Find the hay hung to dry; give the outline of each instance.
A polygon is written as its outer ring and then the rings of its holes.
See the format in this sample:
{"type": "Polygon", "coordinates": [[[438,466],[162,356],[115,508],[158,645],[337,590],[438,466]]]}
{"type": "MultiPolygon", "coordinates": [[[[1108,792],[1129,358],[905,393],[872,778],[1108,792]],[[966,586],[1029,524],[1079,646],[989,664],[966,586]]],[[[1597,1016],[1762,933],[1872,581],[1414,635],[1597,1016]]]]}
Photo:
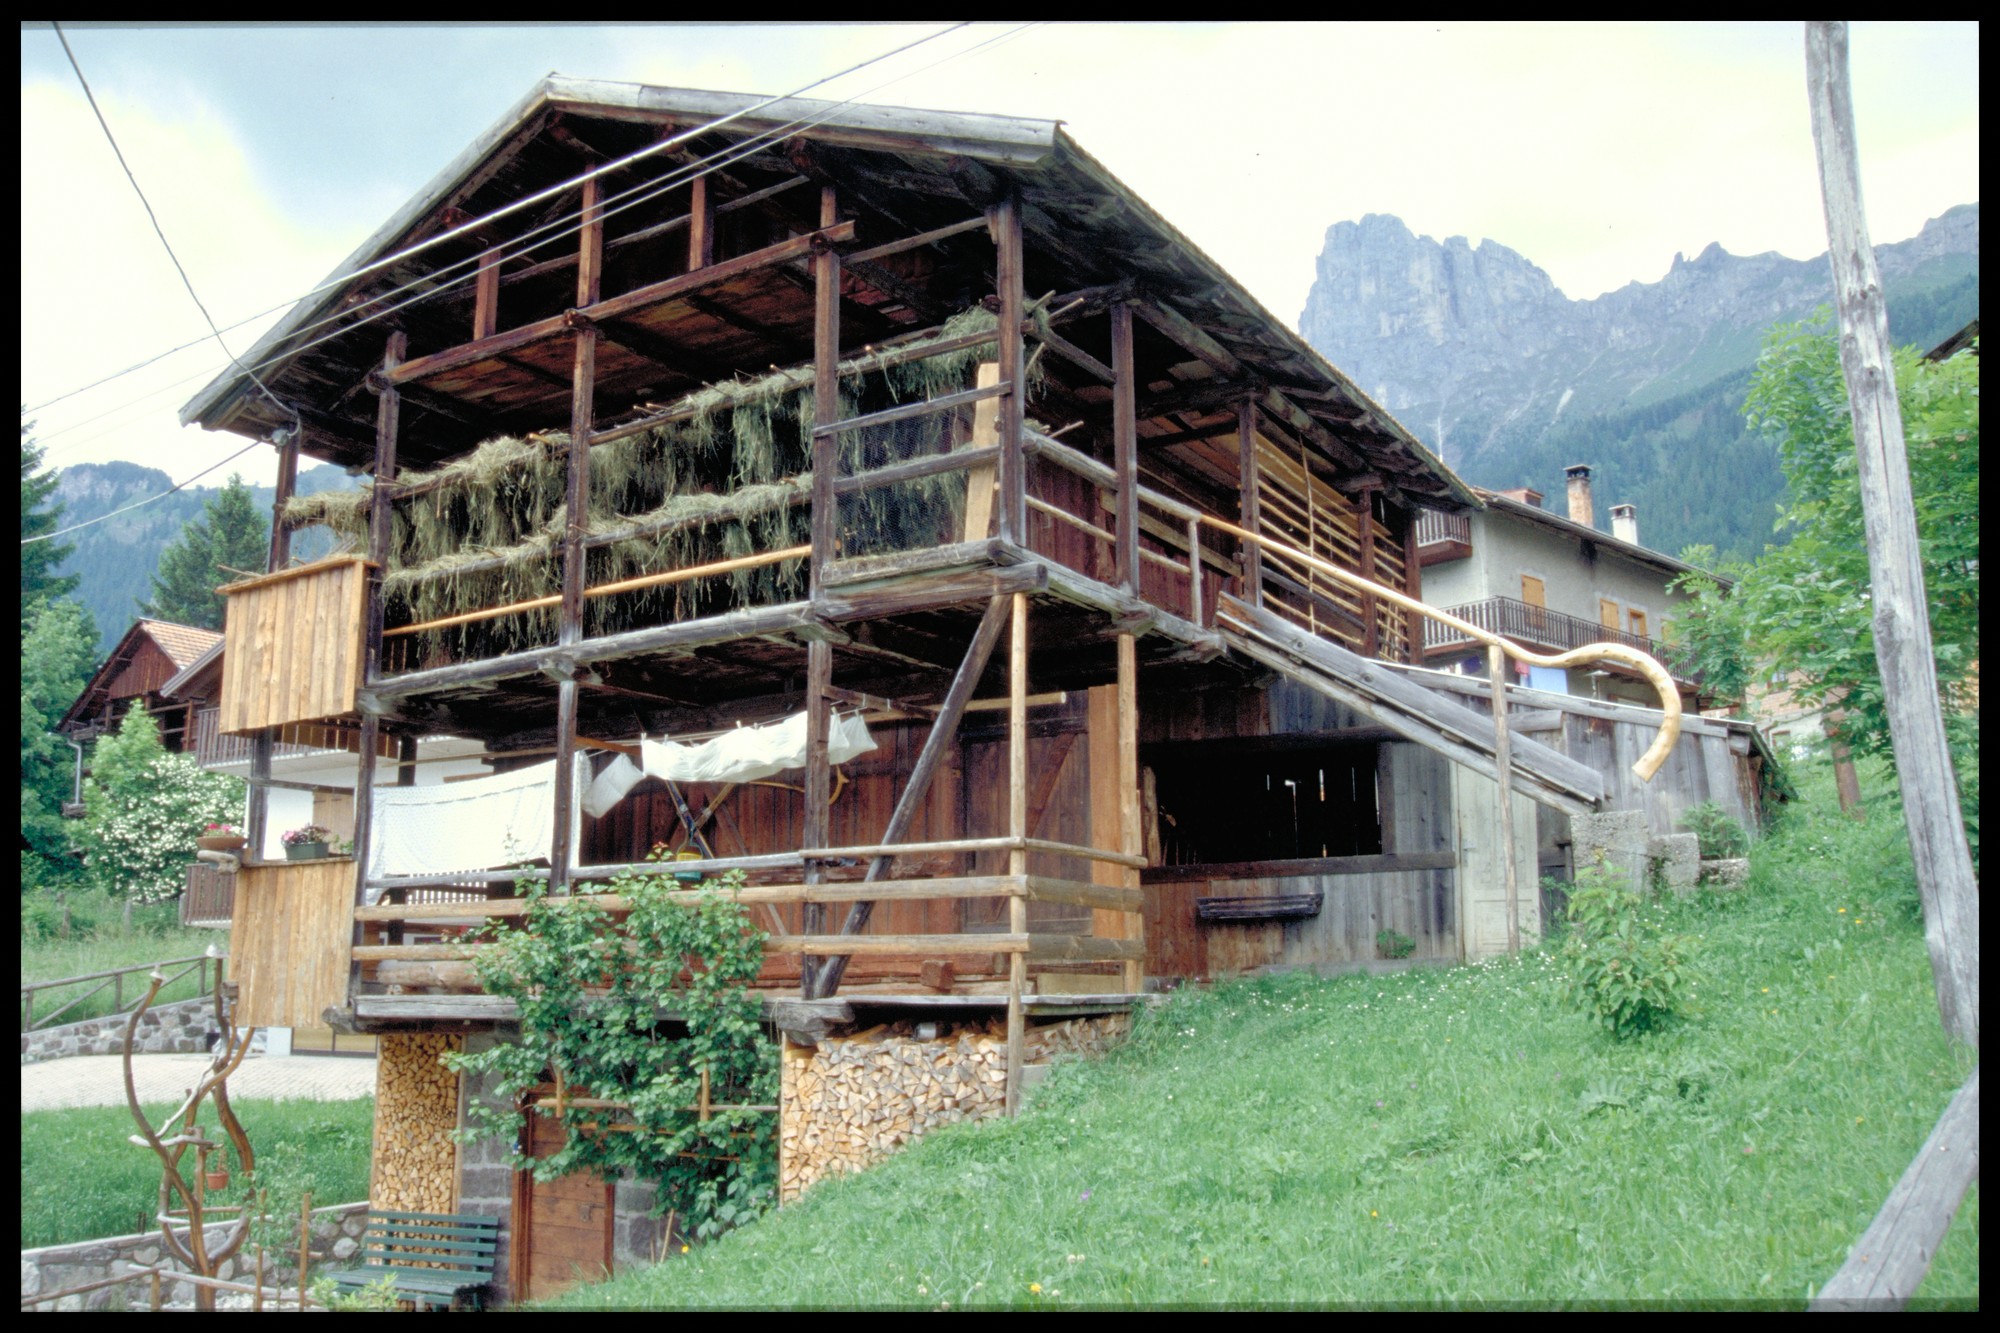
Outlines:
{"type": "MultiPolygon", "coordinates": [[[[810,540],[812,373],[810,366],[705,387],[662,409],[670,424],[591,449],[586,584],[674,570],[805,544],[810,540]]],[[[410,624],[559,593],[569,437],[553,431],[497,438],[431,470],[399,475],[385,588],[387,625],[410,624]]],[[[842,554],[918,548],[954,539],[964,513],[965,473],[952,472],[853,492],[840,500],[836,523],[842,554]]],[[[802,597],[808,580],[803,559],[587,601],[585,632],[592,635],[802,597]]],[[[876,369],[842,365],[841,416],[853,416],[970,387],[977,362],[994,357],[993,343],[876,369]]],[[[837,435],[838,473],[845,476],[954,448],[966,439],[968,408],[837,435]]],[[[415,660],[459,660],[554,642],[557,611],[546,607],[412,636],[415,660]]],[[[322,525],[365,547],[373,487],[294,497],[284,511],[293,526],[322,525]]],[[[996,326],[992,314],[976,307],[945,323],[934,342],[996,326]]]]}

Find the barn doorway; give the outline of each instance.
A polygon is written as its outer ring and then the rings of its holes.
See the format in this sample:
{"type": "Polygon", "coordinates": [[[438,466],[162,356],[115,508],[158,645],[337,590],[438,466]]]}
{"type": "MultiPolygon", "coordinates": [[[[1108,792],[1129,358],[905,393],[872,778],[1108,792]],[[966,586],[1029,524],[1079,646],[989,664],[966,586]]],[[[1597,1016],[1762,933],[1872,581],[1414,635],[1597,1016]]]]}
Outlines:
{"type": "MultiPolygon", "coordinates": [[[[510,1282],[516,1300],[550,1298],[583,1281],[601,1279],[612,1270],[615,1212],[614,1185],[592,1172],[575,1172],[552,1181],[538,1181],[530,1171],[521,1171],[515,1177],[513,1239],[510,1282]]],[[[561,1120],[529,1111],[524,1131],[528,1156],[539,1159],[552,1155],[565,1144],[567,1131],[561,1120]]],[[[553,1085],[538,1089],[535,1096],[552,1095],[553,1085]]]]}

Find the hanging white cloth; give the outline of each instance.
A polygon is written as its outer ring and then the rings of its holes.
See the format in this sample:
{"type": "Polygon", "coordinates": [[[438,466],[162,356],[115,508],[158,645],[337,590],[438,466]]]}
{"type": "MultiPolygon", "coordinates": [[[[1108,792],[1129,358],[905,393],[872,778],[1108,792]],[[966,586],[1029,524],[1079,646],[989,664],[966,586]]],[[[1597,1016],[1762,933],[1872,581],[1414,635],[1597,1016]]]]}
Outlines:
{"type": "MultiPolygon", "coordinates": [[[[802,712],[777,722],[757,727],[740,727],[705,742],[694,744],[646,741],[642,745],[642,764],[645,774],[681,783],[743,782],[806,766],[807,716],[802,712]]],[[[833,718],[828,737],[829,763],[838,764],[878,748],[859,714],[833,718]]]]}
{"type": "MultiPolygon", "coordinates": [[[[435,875],[502,867],[550,857],[553,835],[557,764],[551,761],[491,777],[423,786],[374,788],[371,824],[369,879],[392,875],[435,875]]],[[[572,865],[581,834],[579,802],[571,801],[572,865]]],[[[588,775],[587,760],[577,755],[572,779],[579,791],[588,775]]]]}

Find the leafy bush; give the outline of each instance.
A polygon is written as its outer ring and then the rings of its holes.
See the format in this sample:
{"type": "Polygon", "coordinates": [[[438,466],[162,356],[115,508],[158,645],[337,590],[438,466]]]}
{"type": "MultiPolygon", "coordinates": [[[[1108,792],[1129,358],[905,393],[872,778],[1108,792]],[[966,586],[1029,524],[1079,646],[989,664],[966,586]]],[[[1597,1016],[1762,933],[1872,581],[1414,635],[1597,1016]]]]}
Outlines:
{"type": "Polygon", "coordinates": [[[632,906],[625,923],[615,923],[590,894],[550,899],[540,883],[529,885],[530,906],[522,930],[495,924],[493,946],[480,951],[476,967],[487,992],[516,1000],[522,1017],[519,1041],[446,1059],[457,1069],[495,1076],[494,1098],[473,1103],[467,1135],[497,1136],[516,1145],[509,1162],[546,1180],[584,1169],[613,1178],[628,1170],[657,1184],[655,1211],[679,1210],[696,1235],[707,1237],[753,1218],[772,1203],[776,1186],[775,1117],[753,1111],[716,1109],[704,1120],[695,1115],[706,1070],[712,1103],[738,1106],[776,1101],[776,1051],[761,1029],[758,1000],[748,989],[761,968],[763,938],[731,892],[741,877],[708,884],[692,899],[649,874],[615,878],[608,888],[632,906]],[[521,1154],[522,1115],[512,1109],[516,1097],[556,1074],[572,1094],[610,1100],[630,1132],[597,1132],[577,1124],[559,1151],[535,1160],[521,1154]],[[665,1035],[656,1018],[666,1008],[685,1022],[685,1035],[665,1035]]]}
{"type": "Polygon", "coordinates": [[[163,902],[179,896],[198,836],[209,822],[229,822],[241,813],[243,786],[236,778],[204,772],[191,756],[163,752],[152,719],[135,709],[122,720],[116,733],[98,742],[85,792],[86,816],[79,837],[92,883],[107,892],[142,903],[163,902]]]}
{"type": "Polygon", "coordinates": [[[1413,938],[1391,929],[1385,929],[1377,933],[1376,942],[1378,949],[1385,958],[1398,959],[1409,957],[1416,949],[1416,942],[1413,938]]]}
{"type": "Polygon", "coordinates": [[[1694,805],[1685,811],[1680,822],[1683,828],[1697,835],[1700,845],[1700,854],[1703,859],[1736,858],[1745,856],[1749,848],[1749,837],[1744,825],[1716,802],[1710,801],[1694,805]]]}
{"type": "Polygon", "coordinates": [[[1567,1000],[1602,1022],[1615,1038],[1624,1039],[1659,1027],[1688,1008],[1694,982],[1688,965],[1694,944],[1690,938],[1666,933],[1659,923],[1659,911],[1600,865],[1581,871],[1568,903],[1568,933],[1558,955],[1562,970],[1561,990],[1567,1000]]]}

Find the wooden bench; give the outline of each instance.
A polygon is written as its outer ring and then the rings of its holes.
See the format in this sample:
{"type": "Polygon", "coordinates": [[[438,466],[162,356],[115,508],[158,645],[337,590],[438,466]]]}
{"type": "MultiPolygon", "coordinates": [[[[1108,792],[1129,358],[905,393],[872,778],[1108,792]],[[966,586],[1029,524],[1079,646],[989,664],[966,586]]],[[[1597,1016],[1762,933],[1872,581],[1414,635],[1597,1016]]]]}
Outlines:
{"type": "Polygon", "coordinates": [[[455,1306],[460,1295],[470,1292],[477,1298],[496,1278],[500,1218],[488,1215],[456,1215],[370,1210],[362,1242],[360,1266],[328,1273],[340,1289],[358,1289],[392,1278],[397,1296],[422,1307],[438,1305],[455,1306]]]}

